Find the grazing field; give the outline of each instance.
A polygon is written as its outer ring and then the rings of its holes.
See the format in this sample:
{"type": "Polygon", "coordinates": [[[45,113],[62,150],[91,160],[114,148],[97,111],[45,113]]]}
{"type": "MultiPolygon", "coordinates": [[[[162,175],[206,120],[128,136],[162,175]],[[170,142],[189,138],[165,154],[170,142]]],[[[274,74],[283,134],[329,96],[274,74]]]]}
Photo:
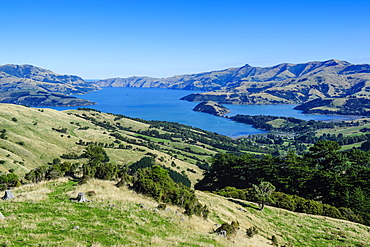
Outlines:
{"type": "Polygon", "coordinates": [[[90,180],[87,184],[79,185],[65,177],[57,180],[26,185],[13,190],[14,199],[1,202],[0,207],[0,212],[6,217],[0,221],[2,236],[0,243],[4,246],[252,246],[269,246],[273,245],[272,238],[280,246],[367,246],[370,242],[370,228],[356,223],[324,217],[295,213],[267,206],[264,211],[259,211],[253,203],[240,200],[232,200],[213,194],[201,192],[196,193],[200,201],[208,206],[210,210],[208,219],[195,216],[189,217],[183,214],[183,209],[168,204],[165,210],[157,209],[158,203],[150,198],[137,194],[125,187],[117,188],[114,181],[90,180]],[[224,237],[220,236],[213,232],[220,224],[238,221],[240,226],[235,235],[224,237]],[[87,193],[94,190],[94,195],[86,197],[92,201],[82,203],[72,202],[69,198],[75,198],[79,192],[87,193]],[[259,232],[251,238],[247,237],[246,229],[256,226],[259,232]]]}

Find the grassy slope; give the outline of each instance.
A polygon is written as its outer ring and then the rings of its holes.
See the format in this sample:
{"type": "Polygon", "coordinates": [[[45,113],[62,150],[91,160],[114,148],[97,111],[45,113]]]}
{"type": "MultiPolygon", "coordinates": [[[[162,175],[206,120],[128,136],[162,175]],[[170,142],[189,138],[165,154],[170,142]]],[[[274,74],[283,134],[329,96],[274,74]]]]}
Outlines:
{"type": "MultiPolygon", "coordinates": [[[[7,104],[0,104],[0,129],[6,129],[7,140],[0,139],[0,159],[6,162],[0,166],[0,171],[5,172],[10,169],[14,169],[17,174],[21,175],[26,173],[31,169],[39,166],[44,165],[63,154],[68,153],[72,153],[81,154],[85,147],[75,144],[80,140],[87,142],[93,141],[107,143],[114,143],[115,138],[110,135],[109,131],[75,115],[75,114],[93,117],[99,121],[105,121],[114,125],[118,123],[124,127],[130,127],[135,130],[140,129],[147,129],[149,125],[126,118],[114,121],[115,116],[109,114],[81,111],[64,111],[62,112],[50,109],[39,109],[7,104]],[[66,128],[68,133],[61,133],[51,129],[53,128],[57,129],[66,128]],[[80,129],[80,127],[88,127],[88,129],[80,129]],[[18,121],[12,121],[13,117],[18,121]],[[20,145],[21,141],[24,145],[20,145]]],[[[123,165],[132,163],[143,157],[146,153],[150,152],[157,155],[157,162],[168,167],[171,166],[172,160],[176,164],[178,172],[185,171],[186,173],[193,182],[201,178],[202,171],[195,165],[195,161],[187,158],[183,155],[195,155],[182,151],[177,159],[163,152],[131,144],[134,149],[119,149],[107,148],[105,149],[108,155],[114,163],[123,165]],[[187,168],[194,169],[196,173],[186,172],[187,168]]],[[[165,143],[162,147],[172,150],[177,150],[177,146],[184,147],[188,146],[195,150],[200,150],[199,146],[182,143],[165,143]]],[[[116,132],[131,139],[137,139],[137,134],[129,131],[117,130],[116,132]]],[[[210,155],[207,159],[211,157],[215,152],[211,150],[202,148],[202,150],[210,155]]],[[[128,143],[121,142],[127,146],[128,143]]]]}
{"type": "MultiPolygon", "coordinates": [[[[74,187],[72,183],[59,180],[54,182],[24,186],[13,190],[17,198],[12,201],[5,201],[0,204],[0,212],[8,218],[0,222],[3,237],[0,242],[16,245],[61,246],[104,246],[116,244],[121,245],[146,245],[166,246],[170,245],[187,246],[262,246],[270,244],[272,235],[276,236],[280,244],[290,244],[294,246],[365,246],[369,244],[370,228],[357,224],[324,217],[306,215],[268,207],[262,212],[255,210],[252,205],[246,202],[240,204],[230,201],[219,196],[201,192],[196,192],[200,200],[211,208],[210,219],[206,221],[197,217],[188,218],[174,211],[182,210],[171,206],[171,211],[158,211],[153,208],[158,204],[147,198],[134,194],[126,189],[119,189],[113,186],[113,182],[95,181],[87,185],[74,187]],[[236,237],[227,240],[209,233],[218,224],[229,222],[237,219],[242,226],[236,237]],[[67,198],[76,196],[79,191],[84,191],[95,190],[97,194],[92,203],[80,204],[71,203],[67,198]],[[251,239],[245,238],[245,230],[253,225],[259,228],[260,234],[251,239]],[[143,203],[145,208],[138,207],[138,203],[143,203]],[[76,225],[81,228],[77,230],[71,229],[76,225]],[[240,205],[248,205],[252,207],[244,207],[240,205]]],[[[61,112],[49,109],[37,109],[5,104],[0,104],[0,129],[7,129],[7,140],[0,139],[0,159],[6,161],[0,168],[3,172],[13,167],[19,175],[34,167],[45,164],[67,152],[81,153],[84,147],[74,144],[79,140],[111,143],[115,140],[108,131],[74,115],[84,113],[101,121],[105,121],[136,129],[146,129],[149,125],[124,118],[114,122],[114,115],[92,112],[71,111],[61,112]],[[60,133],[51,129],[52,128],[67,128],[67,134],[60,133]],[[81,127],[90,127],[86,130],[78,129],[81,127]],[[24,141],[24,145],[16,144],[24,141]],[[12,121],[13,116],[18,122],[12,121]]],[[[107,153],[113,162],[119,164],[128,164],[138,160],[148,152],[157,154],[157,162],[169,166],[173,160],[176,164],[178,171],[184,171],[188,168],[195,169],[197,173],[186,172],[192,182],[201,177],[201,172],[191,159],[181,160],[188,153],[184,152],[176,158],[159,151],[132,145],[144,151],[130,149],[126,150],[106,148],[107,153]]],[[[176,146],[186,146],[212,154],[212,150],[195,145],[165,142],[163,147],[175,150],[176,146]]],[[[130,131],[119,131],[123,135],[135,139],[137,134],[130,131]]]]}
{"type": "Polygon", "coordinates": [[[279,244],[289,246],[366,246],[370,244],[370,228],[359,224],[324,217],[301,214],[271,207],[267,207],[262,212],[255,209],[253,204],[240,200],[233,202],[220,196],[202,192],[197,192],[197,197],[211,209],[210,216],[207,220],[194,216],[190,218],[182,214],[182,208],[170,206],[165,210],[156,210],[157,203],[149,198],[136,194],[126,188],[118,188],[114,186],[114,182],[97,180],[92,180],[87,184],[76,187],[74,182],[65,179],[28,185],[14,189],[13,194],[17,197],[12,200],[1,202],[0,211],[6,218],[0,221],[2,236],[0,244],[8,246],[150,246],[268,246],[272,244],[271,239],[272,235],[276,236],[279,244]],[[236,220],[240,223],[240,228],[235,236],[224,238],[212,233],[217,224],[228,223],[236,220]],[[69,198],[76,197],[78,192],[96,191],[96,195],[89,198],[92,202],[82,203],[70,202],[69,198]],[[252,238],[247,238],[244,231],[251,226],[256,226],[260,232],[252,238]]]}

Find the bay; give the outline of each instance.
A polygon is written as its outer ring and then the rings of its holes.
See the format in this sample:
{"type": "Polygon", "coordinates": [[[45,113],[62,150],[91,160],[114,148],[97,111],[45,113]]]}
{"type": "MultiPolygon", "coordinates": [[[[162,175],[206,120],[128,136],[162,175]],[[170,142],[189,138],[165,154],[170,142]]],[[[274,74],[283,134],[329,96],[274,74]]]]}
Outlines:
{"type": "MultiPolygon", "coordinates": [[[[246,135],[266,133],[266,131],[256,129],[249,125],[235,122],[225,118],[215,116],[205,113],[196,112],[192,109],[200,102],[190,102],[178,99],[192,93],[197,93],[197,91],[183,90],[176,90],[153,88],[107,88],[84,95],[80,95],[75,97],[92,101],[98,103],[87,107],[108,113],[121,114],[126,116],[148,120],[156,120],[174,122],[188,125],[231,137],[237,137],[246,135]]],[[[254,115],[268,115],[292,117],[308,120],[345,120],[346,118],[342,116],[301,114],[303,112],[292,109],[297,105],[224,105],[231,110],[230,117],[237,114],[254,115]]],[[[75,109],[79,107],[52,107],[58,110],[75,109]]]]}

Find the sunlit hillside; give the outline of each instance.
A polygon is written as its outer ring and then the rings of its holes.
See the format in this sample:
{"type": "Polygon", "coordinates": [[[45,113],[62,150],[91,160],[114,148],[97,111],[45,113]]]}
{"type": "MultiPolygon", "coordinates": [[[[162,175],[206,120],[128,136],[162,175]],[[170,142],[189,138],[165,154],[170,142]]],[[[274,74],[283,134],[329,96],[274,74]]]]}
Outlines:
{"type": "Polygon", "coordinates": [[[276,245],[283,246],[366,246],[370,244],[370,228],[356,223],[324,217],[301,214],[271,207],[267,207],[264,211],[257,210],[254,204],[244,201],[237,200],[233,201],[216,195],[197,191],[197,197],[211,209],[208,219],[195,216],[189,217],[183,214],[183,209],[169,204],[165,210],[157,209],[158,203],[151,199],[133,192],[125,187],[117,188],[112,181],[92,180],[83,185],[78,185],[67,178],[57,180],[22,186],[13,190],[14,199],[1,202],[0,211],[6,219],[0,220],[2,235],[0,242],[3,246],[251,246],[272,246],[274,237],[276,245]],[[223,223],[230,223],[236,220],[241,224],[235,235],[224,237],[212,232],[223,223]],[[87,196],[90,202],[79,203],[70,201],[70,198],[75,198],[79,192],[84,192],[88,195],[90,190],[91,196],[87,196]],[[258,229],[253,237],[246,236],[246,230],[254,226],[258,229]]]}

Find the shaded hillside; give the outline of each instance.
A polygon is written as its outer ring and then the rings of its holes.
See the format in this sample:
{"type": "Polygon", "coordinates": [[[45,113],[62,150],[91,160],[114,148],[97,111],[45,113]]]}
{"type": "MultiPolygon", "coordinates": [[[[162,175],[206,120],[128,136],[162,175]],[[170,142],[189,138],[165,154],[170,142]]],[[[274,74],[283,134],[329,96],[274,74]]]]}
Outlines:
{"type": "Polygon", "coordinates": [[[125,78],[115,78],[98,81],[97,85],[104,87],[154,87],[178,89],[213,91],[204,93],[190,95],[181,99],[192,101],[215,101],[219,103],[230,104],[273,104],[302,103],[315,98],[332,97],[344,97],[350,95],[369,96],[370,65],[366,64],[362,65],[354,65],[347,62],[332,59],[324,62],[313,62],[298,64],[290,64],[286,63],[277,65],[272,67],[253,67],[249,65],[238,68],[233,68],[217,71],[196,74],[182,75],[165,78],[135,77],[125,78]]]}
{"type": "Polygon", "coordinates": [[[325,114],[330,115],[328,114],[345,115],[351,115],[370,116],[370,99],[364,98],[325,98],[321,99],[316,99],[305,103],[294,108],[300,110],[307,114],[325,114]]]}
{"type": "Polygon", "coordinates": [[[58,93],[49,93],[44,91],[32,90],[18,90],[12,91],[0,92],[0,103],[8,103],[27,106],[50,107],[61,107],[80,106],[84,106],[96,104],[88,100],[81,99],[74,97],[58,93]]]}
{"type": "Polygon", "coordinates": [[[49,70],[30,65],[14,65],[10,64],[0,66],[0,91],[12,91],[22,89],[37,89],[42,91],[69,94],[83,94],[100,89],[97,86],[85,81],[81,77],[70,75],[59,75],[49,70]]]}

